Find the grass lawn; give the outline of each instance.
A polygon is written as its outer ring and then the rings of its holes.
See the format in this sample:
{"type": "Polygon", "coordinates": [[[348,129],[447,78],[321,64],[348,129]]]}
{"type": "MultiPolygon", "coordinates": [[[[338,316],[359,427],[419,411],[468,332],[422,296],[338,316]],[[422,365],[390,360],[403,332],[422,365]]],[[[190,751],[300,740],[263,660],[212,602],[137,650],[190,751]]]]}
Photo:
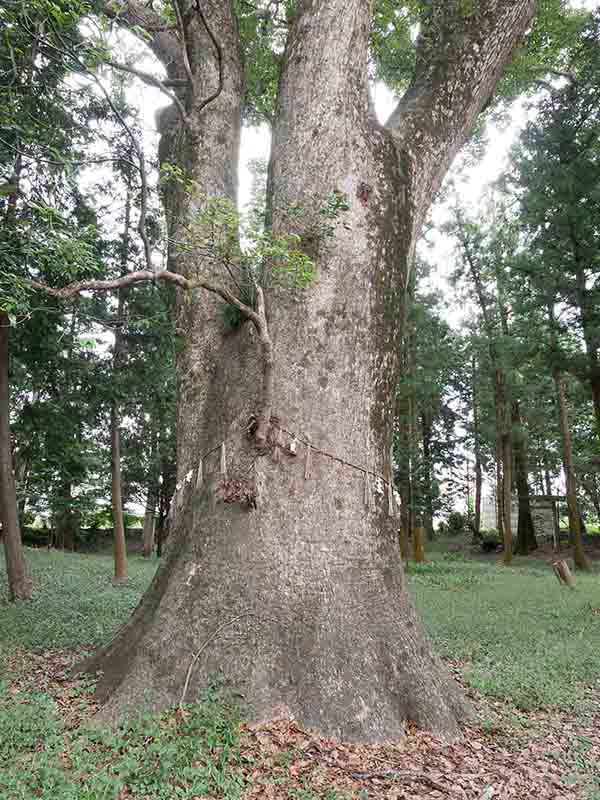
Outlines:
{"type": "MultiPolygon", "coordinates": [[[[600,686],[600,576],[578,576],[575,591],[560,587],[548,565],[529,559],[510,567],[438,553],[428,564],[409,566],[409,587],[437,650],[451,664],[474,700],[480,717],[470,727],[463,743],[443,749],[427,737],[414,733],[392,751],[353,747],[316,739],[294,727],[267,727],[258,732],[240,723],[239,711],[213,686],[202,703],[179,712],[144,718],[115,730],[92,729],[86,721],[94,710],[92,679],[70,676],[69,667],[85,648],[108,640],[125,619],[152,577],[157,561],[131,558],[129,586],[113,587],[111,557],[28,550],[27,556],[34,576],[35,599],[19,606],[0,600],[0,795],[5,800],[151,800],[266,797],[299,800],[347,800],[351,798],[424,797],[439,789],[449,762],[462,765],[447,779],[447,797],[479,798],[488,784],[504,788],[493,795],[509,798],[529,797],[510,789],[509,779],[523,762],[524,785],[551,778],[561,789],[538,796],[600,800],[600,733],[595,734],[600,717],[596,694],[600,686]],[[410,794],[387,794],[386,778],[373,789],[371,761],[381,773],[381,762],[388,763],[387,776],[404,775],[421,762],[429,777],[439,760],[441,777],[410,786],[410,794]],[[501,736],[484,722],[489,712],[509,725],[527,723],[527,742],[505,729],[501,736]],[[528,778],[526,772],[535,759],[542,759],[528,778]],[[571,735],[560,738],[566,725],[571,735]]],[[[0,579],[3,592],[5,579],[0,559],[0,579]]]]}
{"type": "Polygon", "coordinates": [[[600,687],[600,575],[576,575],[577,587],[572,591],[560,586],[548,564],[539,561],[515,559],[515,566],[505,567],[496,562],[470,560],[442,555],[423,565],[409,565],[410,585],[419,611],[438,653],[445,658],[459,663],[466,682],[481,693],[507,699],[522,709],[553,707],[570,710],[585,700],[586,690],[593,686],[600,687]]]}
{"type": "Polygon", "coordinates": [[[117,627],[123,623],[154,575],[157,564],[156,559],[129,558],[129,583],[125,586],[114,587],[111,582],[113,571],[112,557],[105,555],[67,553],[42,549],[27,549],[27,560],[32,570],[34,582],[34,596],[31,602],[18,605],[8,603],[5,590],[6,580],[3,570],[4,559],[0,556],[0,656],[18,646],[29,649],[58,648],[100,644],[109,640],[117,627]]]}

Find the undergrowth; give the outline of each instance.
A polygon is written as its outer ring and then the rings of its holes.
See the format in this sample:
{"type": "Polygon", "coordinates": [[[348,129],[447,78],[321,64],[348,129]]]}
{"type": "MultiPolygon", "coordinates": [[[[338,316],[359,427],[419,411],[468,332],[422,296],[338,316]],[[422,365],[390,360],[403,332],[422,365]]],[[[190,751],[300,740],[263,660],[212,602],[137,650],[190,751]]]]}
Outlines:
{"type": "Polygon", "coordinates": [[[505,567],[497,563],[441,557],[421,565],[409,565],[409,583],[418,609],[438,653],[446,658],[460,663],[467,683],[482,693],[512,701],[520,709],[554,707],[566,710],[574,708],[585,699],[585,689],[600,682],[600,582],[597,575],[577,575],[577,586],[572,592],[558,584],[549,565],[542,562],[516,562],[514,567],[505,567]]]}
{"type": "MultiPolygon", "coordinates": [[[[237,800],[244,792],[244,776],[253,773],[240,744],[240,711],[214,685],[201,703],[176,712],[145,716],[112,730],[68,724],[62,699],[30,669],[15,682],[15,674],[5,675],[0,687],[0,797],[10,800],[52,799],[71,800],[159,800],[209,797],[237,800]]],[[[468,684],[481,693],[507,701],[521,709],[574,709],[600,680],[600,583],[597,575],[577,575],[577,586],[572,592],[560,586],[546,563],[517,559],[514,568],[477,560],[468,561],[455,554],[437,555],[426,564],[408,566],[409,586],[438,653],[459,665],[468,684]]],[[[42,663],[56,648],[68,649],[105,642],[126,618],[151,579],[157,563],[137,558],[130,559],[130,582],[125,588],[111,585],[111,557],[40,551],[27,551],[36,589],[33,602],[11,605],[3,598],[0,602],[0,663],[10,661],[18,646],[24,653],[43,650],[42,663]]],[[[69,701],[83,718],[89,711],[90,678],[72,682],[69,701]]],[[[577,771],[588,770],[586,743],[582,740],[577,771]]],[[[294,789],[297,800],[313,800],[310,786],[294,789]]]]}
{"type": "Polygon", "coordinates": [[[112,586],[112,557],[102,555],[82,554],[26,548],[26,558],[33,574],[34,596],[29,603],[13,604],[8,602],[3,558],[0,558],[0,662],[4,654],[19,646],[29,649],[56,648],[68,648],[82,645],[103,643],[111,638],[116,628],[123,623],[152,578],[157,566],[156,559],[129,558],[129,581],[125,586],[112,586]]]}
{"type": "Polygon", "coordinates": [[[240,763],[239,736],[239,716],[235,705],[226,702],[219,691],[211,688],[201,703],[177,712],[158,715],[142,715],[135,721],[111,731],[84,726],[74,731],[65,731],[59,714],[48,696],[28,693],[24,696],[0,693],[0,796],[12,800],[29,800],[34,797],[43,800],[106,800],[125,797],[135,800],[187,800],[207,796],[234,800],[240,796],[243,786],[242,778],[231,768],[240,763]]]}

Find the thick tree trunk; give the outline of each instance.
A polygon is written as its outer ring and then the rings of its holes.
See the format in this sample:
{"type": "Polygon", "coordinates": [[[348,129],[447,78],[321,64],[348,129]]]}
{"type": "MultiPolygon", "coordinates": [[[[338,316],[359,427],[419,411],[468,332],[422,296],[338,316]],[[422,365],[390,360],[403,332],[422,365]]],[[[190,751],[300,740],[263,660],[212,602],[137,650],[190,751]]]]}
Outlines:
{"type": "Polygon", "coordinates": [[[18,518],[16,490],[13,466],[10,425],[9,352],[9,341],[10,323],[6,314],[0,312],[0,517],[2,524],[2,539],[4,547],[9,596],[11,600],[18,601],[30,599],[32,595],[32,584],[25,559],[18,518]]]}
{"type": "Polygon", "coordinates": [[[553,372],[559,411],[559,424],[561,433],[563,461],[566,483],[568,513],[570,533],[572,540],[575,566],[580,570],[590,570],[590,563],[583,546],[581,522],[577,498],[577,481],[573,457],[571,433],[570,429],[566,396],[563,377],[556,367],[553,372]]]}
{"type": "Polygon", "coordinates": [[[537,548],[537,543],[531,511],[529,482],[528,477],[527,443],[524,432],[518,402],[514,402],[512,408],[513,434],[513,444],[516,485],[518,497],[518,524],[516,548],[516,552],[521,555],[527,555],[537,548]]]}
{"type": "MultiPolygon", "coordinates": [[[[227,330],[217,300],[194,295],[179,304],[178,326],[187,343],[178,360],[178,470],[179,482],[167,551],[151,587],[128,624],[103,653],[100,692],[111,696],[103,714],[111,716],[148,699],[157,707],[196,699],[212,673],[218,671],[243,695],[252,716],[286,714],[326,733],[357,739],[384,740],[400,736],[408,719],[446,736],[456,736],[464,708],[461,696],[433,654],[406,592],[389,489],[392,476],[391,449],[402,296],[422,218],[448,164],[487,98],[518,34],[531,14],[532,3],[489,4],[492,10],[461,43],[452,69],[438,63],[432,73],[420,65],[415,86],[387,131],[368,114],[367,49],[371,8],[365,0],[300,1],[286,50],[273,137],[271,180],[273,233],[294,232],[290,204],[302,207],[304,246],[316,257],[318,272],[305,291],[291,289],[287,275],[273,272],[268,292],[269,331],[273,344],[273,416],[268,447],[258,450],[248,430],[261,405],[262,369],[254,329],[227,330]],[[344,193],[350,207],[331,240],[307,240],[307,227],[320,218],[319,208],[333,191],[344,193]],[[449,95],[434,84],[451,76],[455,115],[441,111],[449,95]],[[365,470],[384,491],[365,503],[365,470]],[[490,37],[490,47],[482,47],[481,37],[490,37]]],[[[210,22],[219,37],[224,85],[215,100],[190,116],[190,126],[198,134],[184,164],[208,195],[235,198],[241,90],[238,42],[229,2],[207,2],[210,22]]],[[[213,44],[200,24],[190,31],[194,63],[202,65],[204,81],[193,87],[199,99],[218,82],[213,44]]],[[[215,264],[195,263],[188,253],[173,264],[184,274],[215,270],[215,264]]],[[[430,66],[441,51],[435,35],[426,37],[420,57],[430,66]]],[[[170,227],[174,235],[187,202],[180,194],[170,227]]],[[[169,133],[163,128],[162,153],[168,152],[169,133]]],[[[452,12],[464,27],[466,18],[452,3],[452,12]]]]}

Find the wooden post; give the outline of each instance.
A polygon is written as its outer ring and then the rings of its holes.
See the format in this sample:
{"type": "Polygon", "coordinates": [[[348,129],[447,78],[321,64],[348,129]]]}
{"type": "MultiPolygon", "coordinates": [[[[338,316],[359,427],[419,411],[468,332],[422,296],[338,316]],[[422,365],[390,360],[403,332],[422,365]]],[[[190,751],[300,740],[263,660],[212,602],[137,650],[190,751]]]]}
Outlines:
{"type": "Polygon", "coordinates": [[[555,574],[560,584],[563,584],[573,589],[575,585],[575,580],[565,560],[557,560],[551,563],[555,574]]]}
{"type": "Polygon", "coordinates": [[[422,563],[425,561],[424,544],[424,528],[421,526],[415,526],[413,533],[413,558],[416,563],[422,563]]]}

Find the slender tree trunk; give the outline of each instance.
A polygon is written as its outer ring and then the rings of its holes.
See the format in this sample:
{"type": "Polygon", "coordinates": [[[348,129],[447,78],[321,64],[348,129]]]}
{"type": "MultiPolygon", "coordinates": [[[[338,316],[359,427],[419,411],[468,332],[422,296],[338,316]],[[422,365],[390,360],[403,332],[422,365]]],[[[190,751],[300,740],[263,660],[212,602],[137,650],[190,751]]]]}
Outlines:
{"type": "MultiPolygon", "coordinates": [[[[111,399],[110,416],[111,448],[111,503],[113,526],[113,541],[114,573],[113,582],[117,584],[126,583],[128,579],[128,571],[126,537],[123,508],[121,472],[121,457],[120,422],[118,400],[116,396],[111,399]]],[[[123,353],[123,343],[121,329],[117,328],[115,335],[115,341],[113,351],[113,378],[117,385],[123,353]]],[[[122,293],[120,293],[117,313],[118,319],[122,319],[124,304],[122,293]]]]}
{"type": "Polygon", "coordinates": [[[119,418],[116,401],[112,402],[110,416],[111,438],[111,500],[113,528],[114,583],[125,583],[128,579],[127,551],[123,509],[121,483],[121,463],[119,418]]]}
{"type": "Polygon", "coordinates": [[[479,453],[476,457],[475,466],[475,487],[474,510],[474,522],[473,529],[475,537],[480,537],[481,527],[482,490],[483,486],[483,473],[479,453]]]}
{"type": "Polygon", "coordinates": [[[552,484],[550,471],[546,468],[544,471],[545,490],[547,496],[552,496],[552,484]]]}
{"type": "Polygon", "coordinates": [[[473,530],[474,539],[480,538],[481,522],[481,514],[482,496],[483,478],[481,458],[481,448],[477,384],[476,365],[475,358],[473,358],[472,381],[473,424],[474,435],[475,477],[474,519],[473,530]]]}
{"type": "Polygon", "coordinates": [[[590,378],[590,382],[596,431],[598,442],[600,442],[600,365],[596,356],[592,365],[592,373],[590,378]]]}
{"type": "Polygon", "coordinates": [[[497,433],[495,442],[496,448],[495,454],[496,459],[496,521],[497,529],[501,539],[504,541],[504,524],[503,501],[502,463],[503,459],[502,446],[502,442],[501,438],[497,433]]]}
{"type": "Polygon", "coordinates": [[[502,503],[503,519],[503,531],[504,549],[503,562],[508,565],[512,560],[513,545],[512,526],[512,446],[509,437],[503,436],[503,475],[502,479],[503,499],[502,503]]]}
{"type": "Polygon", "coordinates": [[[155,430],[151,429],[151,441],[150,464],[146,505],[144,521],[143,536],[143,548],[142,555],[147,558],[150,557],[154,548],[155,532],[155,514],[158,498],[158,472],[160,468],[159,461],[159,435],[155,430]]]}
{"type": "Polygon", "coordinates": [[[424,506],[423,520],[426,536],[429,541],[434,540],[433,515],[433,492],[431,448],[432,438],[432,422],[431,415],[427,412],[422,413],[422,430],[423,452],[423,483],[424,489],[423,508],[424,506]]]}
{"type": "MultiPolygon", "coordinates": [[[[123,507],[121,471],[121,454],[120,419],[118,389],[124,353],[124,342],[122,329],[125,309],[124,292],[120,291],[118,296],[117,321],[113,351],[112,372],[116,395],[111,398],[110,417],[111,441],[111,501],[113,525],[114,584],[127,583],[128,577],[127,551],[123,507]]],[[[124,225],[120,250],[121,274],[127,273],[130,247],[132,189],[128,182],[126,195],[124,225]]]]}
{"type": "Polygon", "coordinates": [[[518,497],[518,526],[516,548],[516,552],[521,555],[527,555],[537,548],[537,543],[531,511],[528,471],[527,443],[524,432],[518,402],[514,402],[512,406],[513,438],[513,449],[514,453],[516,485],[518,497]]]}
{"type": "Polygon", "coordinates": [[[569,226],[571,242],[573,249],[573,262],[576,268],[576,291],[588,364],[588,382],[591,392],[597,443],[600,447],[600,365],[598,357],[598,352],[600,344],[600,334],[599,330],[600,322],[597,312],[596,290],[590,291],[587,285],[587,276],[589,267],[583,254],[581,245],[574,225],[571,221],[569,226]]]}
{"type": "Polygon", "coordinates": [[[413,558],[416,563],[422,563],[425,561],[424,538],[424,530],[422,526],[417,525],[413,532],[413,558]]]}
{"type": "Polygon", "coordinates": [[[10,323],[7,315],[0,312],[0,512],[2,524],[2,538],[4,547],[9,596],[12,601],[18,601],[30,599],[32,595],[32,584],[25,559],[18,519],[16,489],[13,468],[10,423],[9,354],[9,341],[10,323]]]}
{"type": "MultiPolygon", "coordinates": [[[[477,297],[483,320],[487,338],[491,365],[491,377],[494,399],[496,426],[497,497],[498,507],[497,520],[500,533],[500,520],[502,520],[502,536],[504,544],[503,562],[508,565],[512,561],[513,546],[511,514],[512,500],[512,446],[511,423],[506,393],[506,375],[499,357],[496,341],[497,331],[490,313],[489,304],[485,294],[482,275],[470,242],[463,234],[461,241],[477,297]]],[[[506,310],[500,302],[500,314],[503,326],[506,326],[506,310]]],[[[507,336],[507,330],[502,331],[507,336]]]]}
{"type": "MultiPolygon", "coordinates": [[[[318,275],[301,293],[290,287],[289,275],[276,269],[270,277],[267,301],[271,356],[257,357],[257,334],[247,325],[227,330],[218,300],[195,293],[179,301],[177,326],[184,344],[178,358],[178,489],[166,552],[153,583],[128,623],[96,662],[103,670],[98,693],[111,695],[102,713],[109,718],[148,699],[157,707],[196,699],[215,670],[242,694],[252,715],[261,718],[284,714],[331,735],[363,740],[388,740],[403,734],[406,719],[452,738],[465,711],[461,696],[433,654],[407,593],[387,488],[392,478],[393,399],[401,334],[396,321],[404,319],[402,288],[406,285],[422,220],[447,168],[493,90],[504,63],[532,15],[533,2],[487,3],[473,19],[454,3],[438,5],[419,49],[416,82],[385,129],[373,120],[368,93],[368,46],[372,7],[364,0],[303,0],[297,5],[283,60],[273,138],[270,187],[273,235],[304,235],[321,219],[319,209],[333,191],[342,192],[350,208],[326,242],[310,237],[303,244],[316,260],[318,275]],[[269,441],[256,443],[248,433],[265,403],[264,385],[272,387],[269,441]],[[380,478],[383,493],[365,504],[365,469],[380,478]],[[289,213],[291,203],[303,209],[302,220],[289,213]]],[[[186,145],[161,115],[161,158],[175,158],[207,196],[235,199],[243,81],[235,16],[230,1],[202,3],[211,30],[218,32],[219,49],[195,14],[189,25],[190,60],[197,75],[188,114],[194,139],[186,145]],[[199,102],[213,92],[211,104],[199,102]]],[[[220,266],[187,253],[172,254],[172,267],[185,275],[204,274],[226,282],[220,266]]],[[[195,209],[177,186],[168,206],[171,240],[183,234],[180,220],[192,220],[195,209]]],[[[173,77],[186,76],[180,62],[164,58],[173,77]]]]}
{"type": "Polygon", "coordinates": [[[72,506],[72,483],[68,480],[60,485],[59,494],[59,509],[56,515],[56,534],[58,546],[64,550],[75,551],[76,525],[73,513],[72,506]]]}
{"type": "Polygon", "coordinates": [[[148,558],[151,556],[154,548],[155,528],[155,521],[156,499],[155,490],[152,485],[148,490],[144,520],[143,535],[143,548],[142,553],[143,557],[148,558]]]}
{"type": "Polygon", "coordinates": [[[559,369],[555,368],[553,372],[559,411],[559,423],[562,441],[563,463],[566,481],[569,524],[574,553],[574,560],[576,567],[582,570],[590,570],[590,563],[583,546],[581,522],[577,498],[577,483],[572,450],[572,443],[564,381],[559,369]]]}
{"type": "Polygon", "coordinates": [[[159,513],[159,517],[156,532],[156,552],[157,558],[161,558],[163,554],[163,546],[165,535],[165,529],[167,517],[165,514],[159,513]]]}

